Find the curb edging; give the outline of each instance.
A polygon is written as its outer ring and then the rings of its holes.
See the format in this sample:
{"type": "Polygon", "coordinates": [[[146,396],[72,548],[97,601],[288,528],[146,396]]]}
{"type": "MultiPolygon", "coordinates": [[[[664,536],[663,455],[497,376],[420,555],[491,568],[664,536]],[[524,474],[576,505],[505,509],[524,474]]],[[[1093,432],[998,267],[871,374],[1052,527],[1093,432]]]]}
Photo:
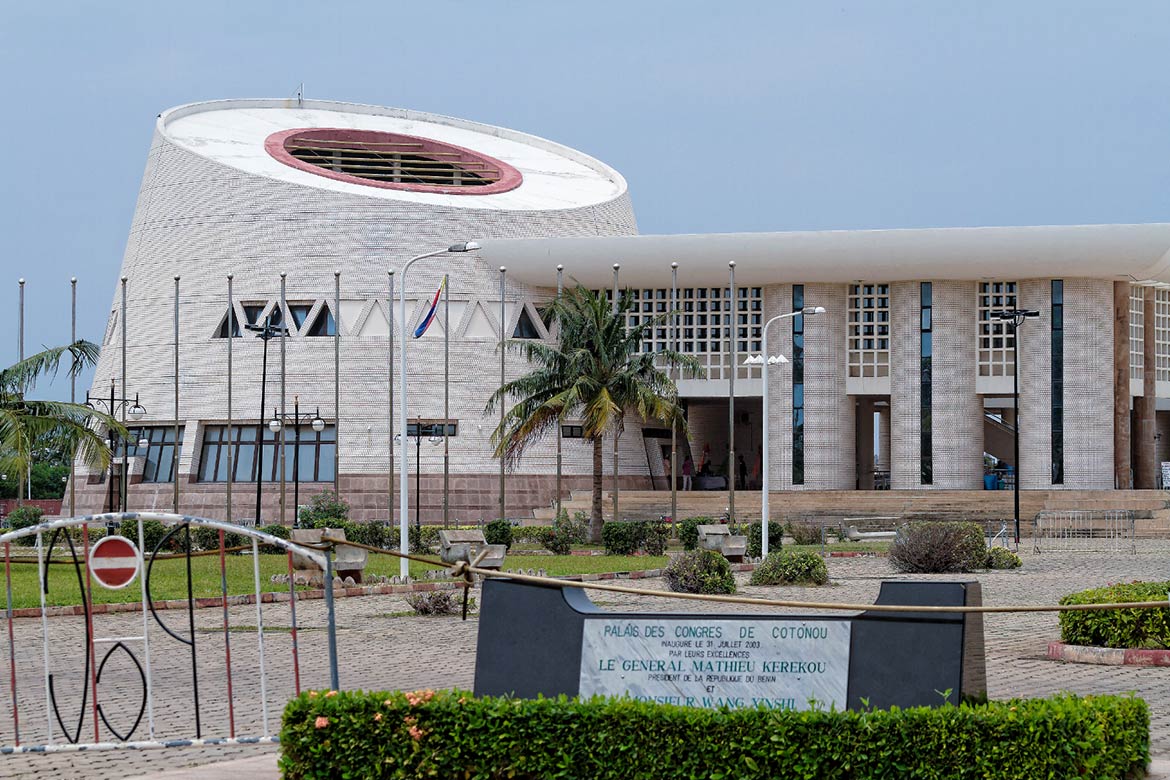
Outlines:
{"type": "Polygon", "coordinates": [[[1162,649],[1122,648],[1113,648],[1073,645],[1054,640],[1048,644],[1047,659],[1075,663],[1106,665],[1117,665],[1170,667],[1170,650],[1162,649]]]}

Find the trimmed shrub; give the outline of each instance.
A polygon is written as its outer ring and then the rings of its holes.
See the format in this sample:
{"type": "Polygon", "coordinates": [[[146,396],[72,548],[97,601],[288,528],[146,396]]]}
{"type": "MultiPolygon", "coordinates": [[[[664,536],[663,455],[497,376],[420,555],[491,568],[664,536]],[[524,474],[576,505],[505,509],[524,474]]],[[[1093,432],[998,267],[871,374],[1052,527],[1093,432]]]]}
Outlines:
{"type": "MultiPolygon", "coordinates": [[[[192,525],[192,541],[197,550],[208,551],[219,549],[219,530],[211,527],[192,525]]],[[[224,532],[224,547],[227,548],[250,545],[243,535],[233,532],[224,532]]]]}
{"type": "Polygon", "coordinates": [[[325,490],[312,496],[309,505],[300,511],[299,520],[299,526],[306,528],[337,527],[323,521],[335,521],[339,519],[349,519],[350,505],[331,490],[325,490]]]}
{"type": "Polygon", "coordinates": [[[699,525],[714,524],[715,522],[712,518],[703,516],[697,516],[683,519],[676,524],[679,540],[685,550],[695,550],[698,546],[698,532],[697,528],[699,525]]]}
{"type": "MultiPolygon", "coordinates": [[[[39,507],[27,505],[23,505],[13,509],[7,517],[8,523],[11,530],[17,530],[38,525],[42,522],[44,510],[39,507]]],[[[20,546],[36,546],[36,535],[32,534],[18,539],[14,543],[20,546]]]]}
{"type": "MultiPolygon", "coordinates": [[[[290,529],[283,525],[276,523],[263,526],[257,529],[262,532],[281,539],[288,540],[291,538],[290,529]]],[[[258,548],[261,553],[266,554],[282,554],[286,551],[279,547],[272,545],[261,544],[258,548]]]]}
{"type": "Polygon", "coordinates": [[[809,551],[785,551],[771,552],[752,574],[749,584],[765,586],[786,585],[825,585],[828,581],[827,567],[824,560],[819,554],[809,551]]]}
{"type": "Polygon", "coordinates": [[[348,540],[371,546],[385,548],[390,535],[388,524],[383,521],[369,521],[371,522],[351,523],[346,525],[345,529],[348,540]]]}
{"type": "Polygon", "coordinates": [[[788,531],[796,545],[820,545],[822,542],[822,527],[818,524],[808,521],[793,521],[789,523],[788,531]]]}
{"type": "MultiPolygon", "coordinates": [[[[747,536],[748,542],[747,555],[756,559],[762,556],[762,523],[754,522],[739,527],[737,533],[747,536]]],[[[784,523],[770,522],[768,527],[769,545],[769,553],[781,550],[785,529],[784,523]]]]}
{"type": "Polygon", "coordinates": [[[671,534],[670,528],[667,524],[655,521],[645,521],[643,527],[642,549],[649,555],[660,556],[664,554],[671,534]]]}
{"type": "Polygon", "coordinates": [[[857,711],[690,708],[624,699],[547,699],[479,698],[457,691],[303,693],[286,706],[280,736],[282,777],[291,780],[332,777],[361,778],[587,778],[597,780],[700,778],[930,778],[1023,780],[1082,777],[1106,780],[1141,776],[1149,757],[1149,715],[1146,703],[1134,697],[1060,695],[1052,698],[924,708],[857,711]]]}
{"type": "Polygon", "coordinates": [[[1003,547],[992,547],[987,551],[986,568],[991,569],[1012,569],[1022,567],[1022,561],[1018,554],[1003,547]]]}
{"type": "MultiPolygon", "coordinates": [[[[1059,615],[1062,641],[1070,644],[1120,648],[1170,649],[1170,608],[1155,609],[1134,609],[1064,612],[1059,615]]],[[[1131,582],[1073,593],[1062,597],[1059,604],[1128,603],[1151,601],[1165,601],[1170,590],[1170,582],[1131,582]]]]}
{"type": "MultiPolygon", "coordinates": [[[[462,611],[462,591],[428,591],[408,594],[405,599],[410,607],[420,616],[459,615],[462,611]]],[[[469,597],[468,605],[469,611],[474,608],[475,600],[469,597]]]]}
{"type": "Polygon", "coordinates": [[[484,528],[484,536],[487,544],[502,544],[510,549],[513,540],[512,525],[505,519],[496,519],[486,524],[484,528]]]}
{"type": "Polygon", "coordinates": [[[643,541],[645,524],[641,522],[622,522],[612,521],[604,524],[602,530],[602,541],[607,555],[631,555],[639,549],[643,541]]]}
{"type": "MultiPolygon", "coordinates": [[[[142,519],[142,554],[145,559],[155,550],[170,529],[158,520],[148,519],[142,519]]],[[[138,519],[124,519],[119,526],[118,534],[138,544],[138,519]]],[[[158,550],[163,553],[176,549],[183,541],[177,538],[183,536],[181,531],[172,538],[172,542],[167,549],[158,550]]]]}
{"type": "Polygon", "coordinates": [[[977,523],[961,522],[915,521],[900,528],[890,550],[890,560],[899,571],[911,573],[942,573],[967,572],[985,567],[987,555],[983,531],[977,523]]]}
{"type": "Polygon", "coordinates": [[[730,594],[736,592],[736,585],[728,561],[720,554],[710,550],[687,551],[672,558],[665,570],[664,575],[670,590],[677,592],[715,594],[730,594]]]}

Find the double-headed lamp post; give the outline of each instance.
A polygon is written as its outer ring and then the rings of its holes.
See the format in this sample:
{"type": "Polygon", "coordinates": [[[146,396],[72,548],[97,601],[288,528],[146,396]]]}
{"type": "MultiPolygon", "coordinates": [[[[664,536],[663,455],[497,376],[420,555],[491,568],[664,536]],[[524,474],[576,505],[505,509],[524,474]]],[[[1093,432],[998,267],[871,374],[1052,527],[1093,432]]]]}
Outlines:
{"type": "Polygon", "coordinates": [[[770,428],[768,411],[769,397],[768,366],[783,364],[789,361],[782,355],[768,356],[767,330],[769,326],[779,320],[800,315],[810,316],[825,313],[825,308],[818,306],[807,306],[800,310],[778,315],[766,321],[761,331],[761,353],[750,356],[743,361],[744,365],[762,365],[763,395],[762,403],[764,420],[762,440],[762,460],[761,464],[762,476],[761,517],[761,551],[763,558],[769,554],[769,433],[770,428]]]}
{"type": "Polygon", "coordinates": [[[1014,461],[1013,465],[1015,473],[1014,486],[1014,540],[1018,552],[1020,541],[1020,493],[1021,473],[1019,448],[1020,430],[1019,407],[1019,376],[1020,372],[1019,353],[1019,339],[1018,332],[1021,325],[1028,319],[1038,318],[1040,314],[1038,310],[1014,309],[990,312],[992,318],[1008,324],[1013,338],[1013,400],[1014,422],[1014,461]]]}
{"type": "MultiPolygon", "coordinates": [[[[407,272],[414,263],[424,259],[448,253],[461,253],[475,251],[480,248],[480,243],[473,241],[464,241],[443,249],[417,255],[405,263],[401,270],[399,278],[400,329],[398,335],[401,385],[400,396],[400,430],[406,432],[408,425],[408,390],[406,354],[406,345],[407,317],[406,306],[407,272]]],[[[409,554],[408,523],[409,500],[408,461],[403,459],[399,470],[400,480],[399,500],[400,504],[400,552],[404,555],[409,554]]],[[[400,576],[404,581],[409,575],[409,561],[403,556],[400,560],[400,576]]]]}
{"type": "Polygon", "coordinates": [[[269,429],[279,441],[282,450],[287,446],[287,437],[279,435],[284,425],[292,424],[294,432],[293,475],[294,483],[294,527],[299,527],[299,459],[300,427],[306,423],[318,434],[322,432],[326,426],[324,419],[320,416],[319,409],[311,416],[306,412],[303,416],[299,411],[299,396],[294,394],[294,408],[292,416],[286,415],[283,420],[279,414],[278,409],[274,408],[273,416],[268,425],[269,429]]]}
{"type": "MultiPolygon", "coordinates": [[[[416,418],[415,431],[412,435],[407,428],[405,435],[416,439],[415,504],[415,528],[416,538],[421,540],[421,445],[424,434],[424,425],[416,418]]],[[[428,426],[431,431],[427,438],[429,444],[436,445],[444,442],[444,437],[435,434],[435,430],[441,430],[432,425],[428,426]]],[[[401,443],[403,434],[395,434],[393,441],[397,445],[401,443]]],[[[404,452],[403,463],[406,459],[404,452]]]]}
{"type": "MultiPolygon", "coordinates": [[[[146,409],[141,405],[137,393],[133,399],[126,397],[116,397],[115,380],[111,378],[109,398],[105,398],[87,393],[85,406],[96,410],[100,404],[110,417],[116,417],[118,411],[125,407],[127,417],[134,422],[139,422],[146,414],[146,409]]],[[[113,492],[115,432],[111,426],[107,432],[107,440],[111,456],[109,468],[107,510],[111,513],[115,511],[113,492]]],[[[126,493],[125,489],[128,476],[126,447],[123,447],[121,478],[118,511],[125,511],[126,507],[125,497],[126,493]]]]}

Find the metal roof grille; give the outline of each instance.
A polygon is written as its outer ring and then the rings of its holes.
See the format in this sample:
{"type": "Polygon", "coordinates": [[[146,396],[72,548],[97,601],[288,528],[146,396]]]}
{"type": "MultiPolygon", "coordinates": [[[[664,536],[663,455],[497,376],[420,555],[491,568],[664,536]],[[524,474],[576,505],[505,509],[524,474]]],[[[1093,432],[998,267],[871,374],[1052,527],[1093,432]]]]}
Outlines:
{"type": "Polygon", "coordinates": [[[485,186],[499,182],[501,171],[486,160],[467,160],[468,154],[456,151],[426,150],[423,142],[407,141],[363,141],[355,140],[335,141],[319,139],[296,139],[286,143],[286,150],[298,160],[317,167],[359,178],[384,182],[463,187],[485,186]]]}

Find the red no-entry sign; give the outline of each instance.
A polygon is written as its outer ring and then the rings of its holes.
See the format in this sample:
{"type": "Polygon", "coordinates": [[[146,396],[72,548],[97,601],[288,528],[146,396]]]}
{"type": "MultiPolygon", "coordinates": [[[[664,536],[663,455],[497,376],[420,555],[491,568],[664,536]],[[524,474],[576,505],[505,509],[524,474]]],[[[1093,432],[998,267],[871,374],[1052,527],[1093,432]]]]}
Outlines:
{"type": "Polygon", "coordinates": [[[128,539],[120,536],[112,536],[101,539],[92,549],[90,564],[91,573],[98,583],[109,589],[120,589],[130,584],[134,579],[140,565],[140,560],[137,547],[128,539]]]}

